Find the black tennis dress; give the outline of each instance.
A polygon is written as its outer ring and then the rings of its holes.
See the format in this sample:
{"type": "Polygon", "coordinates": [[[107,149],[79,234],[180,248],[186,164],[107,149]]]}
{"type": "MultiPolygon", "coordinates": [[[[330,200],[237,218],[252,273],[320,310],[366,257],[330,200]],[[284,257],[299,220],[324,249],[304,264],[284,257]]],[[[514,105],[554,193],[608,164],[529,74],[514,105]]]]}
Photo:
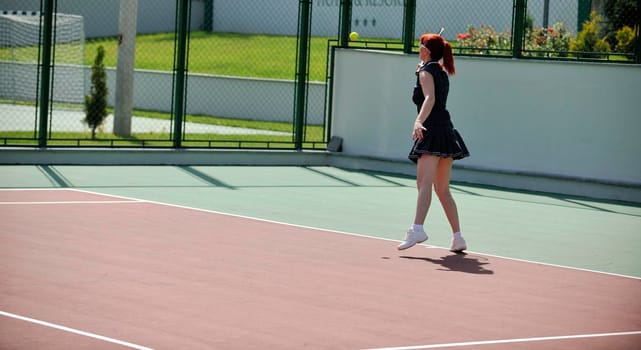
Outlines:
{"type": "MultiPolygon", "coordinates": [[[[447,74],[443,69],[438,62],[431,61],[421,67],[418,71],[425,71],[432,75],[435,86],[435,103],[427,119],[423,124],[425,128],[422,141],[415,141],[408,157],[411,161],[417,163],[420,154],[426,154],[435,155],[444,158],[452,158],[456,160],[464,158],[470,155],[468,150],[460,134],[453,126],[450,115],[446,107],[447,100],[449,89],[449,79],[447,74]]],[[[420,83],[417,70],[416,87],[415,85],[412,100],[416,105],[418,114],[425,98],[420,83]]]]}

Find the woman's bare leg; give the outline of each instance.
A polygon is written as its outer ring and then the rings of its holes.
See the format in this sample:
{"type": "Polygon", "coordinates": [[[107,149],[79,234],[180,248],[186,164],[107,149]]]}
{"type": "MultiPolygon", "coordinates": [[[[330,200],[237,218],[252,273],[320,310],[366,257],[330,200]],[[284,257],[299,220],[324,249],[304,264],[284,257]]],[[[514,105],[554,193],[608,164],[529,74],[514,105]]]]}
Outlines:
{"type": "Polygon", "coordinates": [[[456,204],[450,190],[450,182],[451,170],[453,162],[453,158],[440,158],[436,169],[434,181],[434,188],[443,208],[452,229],[452,233],[460,232],[460,226],[457,208],[456,204]]]}
{"type": "Polygon", "coordinates": [[[414,224],[419,225],[423,225],[427,215],[431,202],[432,192],[432,188],[436,174],[439,157],[425,154],[419,157],[417,164],[417,185],[418,193],[415,216],[414,220],[414,224]]]}

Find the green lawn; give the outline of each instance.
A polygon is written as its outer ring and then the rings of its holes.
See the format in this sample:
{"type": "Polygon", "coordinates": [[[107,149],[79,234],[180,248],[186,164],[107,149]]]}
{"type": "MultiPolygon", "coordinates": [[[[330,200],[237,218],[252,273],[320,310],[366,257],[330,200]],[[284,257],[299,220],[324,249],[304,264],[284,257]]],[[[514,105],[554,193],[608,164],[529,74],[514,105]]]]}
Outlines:
{"type": "MultiPolygon", "coordinates": [[[[295,76],[297,47],[297,36],[277,36],[253,34],[215,33],[199,31],[190,33],[188,67],[189,72],[196,73],[294,80],[295,76]]],[[[137,69],[144,69],[172,71],[174,61],[174,32],[138,35],[136,41],[136,50],[135,65],[137,69]]],[[[325,81],[328,37],[313,37],[311,41],[310,54],[310,80],[315,81],[325,81]]],[[[85,50],[85,63],[91,65],[95,57],[98,45],[102,45],[106,49],[105,63],[106,67],[115,67],[117,62],[117,37],[87,40],[85,50]]]]}
{"type": "MultiPolygon", "coordinates": [[[[197,31],[191,33],[189,40],[188,71],[194,73],[294,80],[297,54],[297,37],[254,34],[216,33],[197,31]]],[[[135,68],[142,69],[172,71],[174,62],[175,32],[138,35],[136,39],[135,68]]],[[[327,50],[328,40],[336,38],[320,37],[312,37],[310,48],[310,81],[325,81],[327,58],[327,50]]],[[[118,44],[118,37],[104,37],[102,38],[88,39],[85,43],[85,65],[91,66],[95,59],[97,47],[102,45],[106,51],[104,62],[107,67],[116,67],[117,62],[118,44]]],[[[27,46],[23,47],[0,48],[0,60],[35,61],[38,56],[38,46],[27,46]]],[[[78,48],[63,47],[69,44],[59,44],[56,49],[60,52],[78,50],[78,48]]],[[[78,63],[67,59],[56,63],[78,63]]]]}

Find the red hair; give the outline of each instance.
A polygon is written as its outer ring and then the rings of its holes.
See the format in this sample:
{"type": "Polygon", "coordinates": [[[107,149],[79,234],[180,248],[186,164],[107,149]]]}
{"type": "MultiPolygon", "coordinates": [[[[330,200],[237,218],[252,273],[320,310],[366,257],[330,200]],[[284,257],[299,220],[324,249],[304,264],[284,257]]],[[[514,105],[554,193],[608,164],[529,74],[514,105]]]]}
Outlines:
{"type": "Polygon", "coordinates": [[[451,75],[455,74],[454,60],[451,46],[447,40],[437,34],[425,33],[420,38],[420,43],[427,47],[430,52],[430,55],[433,60],[438,61],[442,59],[443,61],[442,67],[451,75]]]}

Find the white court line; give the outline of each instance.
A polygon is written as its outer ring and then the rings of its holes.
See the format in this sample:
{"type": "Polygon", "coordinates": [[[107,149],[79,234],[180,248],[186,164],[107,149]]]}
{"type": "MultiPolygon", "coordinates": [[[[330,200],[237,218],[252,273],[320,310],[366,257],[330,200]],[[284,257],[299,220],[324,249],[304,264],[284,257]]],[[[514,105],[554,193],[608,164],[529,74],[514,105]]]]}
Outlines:
{"type": "Polygon", "coordinates": [[[120,200],[117,201],[115,200],[112,201],[104,200],[102,201],[50,201],[18,202],[0,202],[0,205],[47,205],[52,204],[50,205],[61,204],[117,204],[140,203],[144,203],[145,201],[120,200]]]}
{"type": "Polygon", "coordinates": [[[37,324],[48,327],[53,328],[67,332],[76,334],[100,340],[125,346],[131,348],[141,350],[154,350],[151,348],[147,347],[111,338],[87,332],[51,323],[6,312],[0,310],[0,315],[20,320],[37,324]]]}
{"type": "Polygon", "coordinates": [[[9,192],[12,191],[63,191],[74,190],[73,188],[55,187],[41,187],[37,188],[0,188],[0,192],[5,191],[9,192]]]}
{"type": "Polygon", "coordinates": [[[459,347],[469,346],[490,345],[512,343],[531,342],[542,341],[559,340],[580,339],[585,338],[606,337],[632,335],[641,335],[641,331],[631,331],[629,332],[603,333],[560,336],[509,339],[499,340],[478,341],[454,343],[450,343],[426,345],[409,346],[395,347],[379,348],[363,349],[366,350],[410,350],[433,349],[459,347]]]}

